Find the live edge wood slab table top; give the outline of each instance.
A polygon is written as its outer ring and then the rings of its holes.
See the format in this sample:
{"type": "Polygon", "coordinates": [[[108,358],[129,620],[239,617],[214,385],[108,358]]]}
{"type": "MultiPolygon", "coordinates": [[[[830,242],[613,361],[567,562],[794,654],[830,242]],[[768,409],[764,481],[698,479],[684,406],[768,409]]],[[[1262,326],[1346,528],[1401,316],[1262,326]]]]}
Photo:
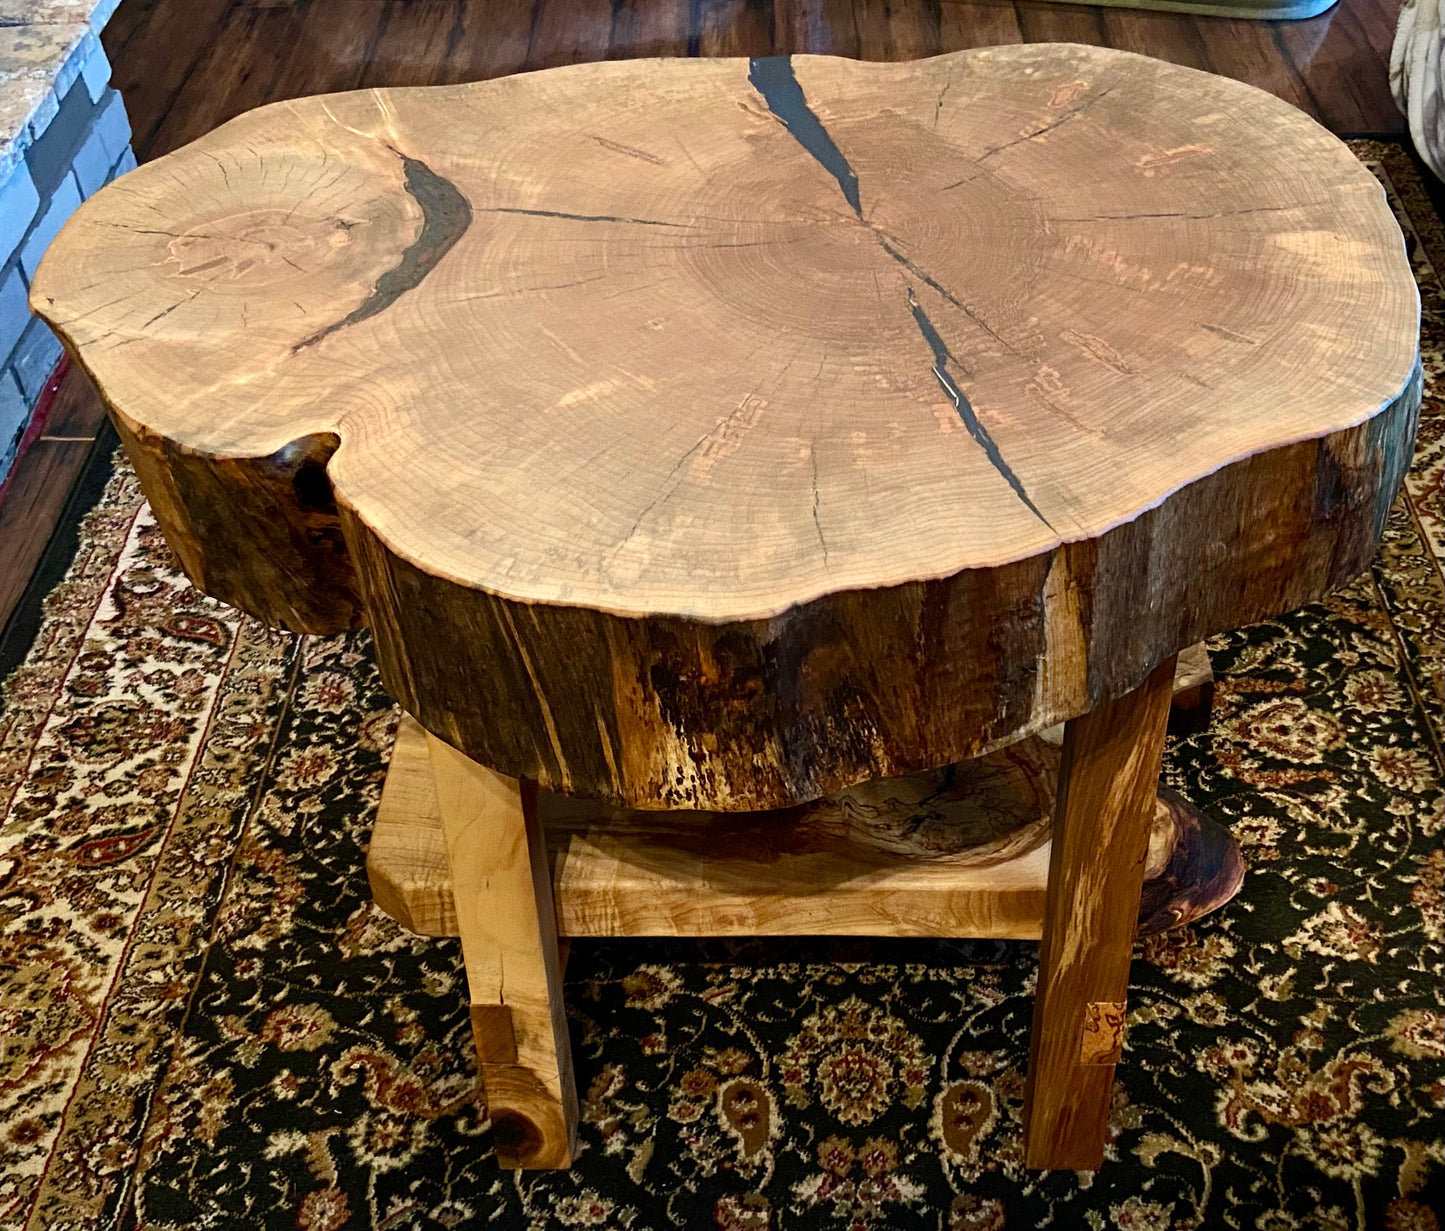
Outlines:
{"type": "Polygon", "coordinates": [[[1056,779],[1029,1101],[1029,1161],[1052,1167],[1098,1163],[1175,653],[1211,634],[1315,600],[1367,565],[1409,458],[1419,406],[1418,299],[1400,235],[1377,183],[1338,140],[1288,105],[1242,84],[1115,50],[1030,44],[885,65],[824,58],[593,63],[470,85],[319,96],[264,107],[125,177],[80,207],[42,262],[31,299],[101,390],[168,538],[196,585],[274,624],[316,633],[369,623],[386,687],[430,735],[431,807],[444,832],[488,1098],[511,1119],[510,1157],[527,1164],[566,1162],[576,1124],[538,789],[625,809],[767,810],[981,756],[1067,721],[1056,779]]]}

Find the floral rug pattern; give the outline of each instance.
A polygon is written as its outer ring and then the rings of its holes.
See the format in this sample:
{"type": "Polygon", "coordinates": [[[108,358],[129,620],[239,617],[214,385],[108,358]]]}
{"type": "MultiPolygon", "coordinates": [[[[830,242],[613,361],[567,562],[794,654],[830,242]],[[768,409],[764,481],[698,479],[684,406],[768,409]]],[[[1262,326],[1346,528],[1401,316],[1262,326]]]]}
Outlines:
{"type": "Polygon", "coordinates": [[[194,592],[179,575],[124,465],[84,524],[75,564],[48,599],[40,639],[4,687],[0,730],[0,1229],[397,1228],[782,1228],[979,1231],[1018,1228],[1438,1231],[1445,1219],[1445,811],[1442,801],[1445,405],[1445,233],[1400,148],[1358,141],[1355,150],[1385,180],[1404,226],[1423,294],[1426,398],[1416,462],[1372,570],[1326,602],[1212,642],[1218,699],[1209,732],[1169,742],[1167,781],[1237,834],[1250,865],[1242,894],[1216,916],[1141,944],[1133,968],[1125,1059],[1117,1073],[1107,1164],[1095,1174],[1029,1172],[1022,1166],[1020,1124],[1035,955],[1027,943],[894,941],[577,942],[565,980],[582,1111],[579,1161],[568,1173],[499,1172],[476,1083],[458,942],[410,936],[370,904],[363,857],[397,719],[361,633],[325,639],[280,636],[194,592]]]}

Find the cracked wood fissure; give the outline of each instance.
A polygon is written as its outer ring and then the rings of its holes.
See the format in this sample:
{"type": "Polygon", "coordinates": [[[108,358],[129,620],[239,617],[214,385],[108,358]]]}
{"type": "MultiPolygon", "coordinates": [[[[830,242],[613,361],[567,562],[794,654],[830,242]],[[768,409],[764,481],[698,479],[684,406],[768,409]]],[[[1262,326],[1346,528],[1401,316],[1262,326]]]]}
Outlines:
{"type": "Polygon", "coordinates": [[[1376,181],[1338,141],[1284,104],[1238,83],[1103,48],[1037,45],[979,49],[923,61],[875,63],[820,57],[588,63],[477,84],[306,97],[249,113],[100,190],[71,216],[35,274],[31,302],[101,389],[164,533],[197,586],[270,622],[317,633],[367,622],[387,690],[432,733],[499,773],[635,807],[776,809],[870,778],[912,773],[995,749],[1124,694],[1181,646],[1320,598],[1368,563],[1407,461],[1419,410],[1418,300],[1401,237],[1376,181]]]}
{"type": "Polygon", "coordinates": [[[513,207],[487,207],[476,212],[506,214],[577,221],[619,223],[646,226],[687,229],[687,224],[659,220],[611,215],[568,213],[569,212],[513,207]]]}
{"type": "Polygon", "coordinates": [[[978,443],[996,469],[1003,475],[1019,498],[1046,526],[1048,521],[1038,509],[1015,474],[1000,455],[997,444],[980,422],[976,413],[948,370],[948,363],[954,357],[910,289],[908,305],[920,331],[934,354],[933,373],[946,394],[950,397],[969,432],[978,443]]]}
{"type": "Polygon", "coordinates": [[[764,99],[770,110],[809,154],[834,177],[845,199],[855,214],[862,218],[858,177],[817,116],[810,107],[794,72],[792,56],[757,58],[750,61],[749,79],[764,99]]]}
{"type": "MultiPolygon", "coordinates": [[[[1008,344],[970,308],[898,250],[891,240],[862,215],[857,175],[810,106],[794,72],[791,57],[772,57],[751,60],[749,78],[770,108],[801,146],[834,177],[853,211],[870,230],[884,251],[1000,343],[1008,344]]],[[[927,319],[910,286],[907,304],[934,356],[933,373],[972,436],[982,448],[988,459],[1032,513],[1053,530],[1002,455],[997,445],[947,366],[952,356],[933,324],[927,319]]],[[[944,86],[935,105],[935,123],[950,81],[944,86]]],[[[821,526],[818,530],[820,545],[823,541],[821,526]]],[[[816,499],[813,513],[817,521],[816,499]]]]}
{"type": "Polygon", "coordinates": [[[1010,141],[991,147],[983,152],[977,160],[981,163],[1002,152],[1049,133],[1086,111],[1112,92],[1111,88],[1101,91],[1078,106],[1067,111],[1062,115],[1039,127],[1010,141]]]}
{"type": "Polygon", "coordinates": [[[810,462],[812,473],[812,514],[820,549],[826,562],[829,554],[827,543],[819,515],[820,495],[818,484],[818,478],[816,448],[811,448],[810,453],[810,462]]]}
{"type": "Polygon", "coordinates": [[[421,160],[394,151],[402,161],[407,191],[422,212],[422,226],[415,240],[402,254],[397,264],[380,275],[365,301],[341,319],[326,326],[293,345],[293,351],[299,351],[318,343],[335,332],[369,319],[384,311],[402,295],[418,286],[462,237],[472,221],[472,209],[466,197],[452,183],[436,173],[421,160]]]}

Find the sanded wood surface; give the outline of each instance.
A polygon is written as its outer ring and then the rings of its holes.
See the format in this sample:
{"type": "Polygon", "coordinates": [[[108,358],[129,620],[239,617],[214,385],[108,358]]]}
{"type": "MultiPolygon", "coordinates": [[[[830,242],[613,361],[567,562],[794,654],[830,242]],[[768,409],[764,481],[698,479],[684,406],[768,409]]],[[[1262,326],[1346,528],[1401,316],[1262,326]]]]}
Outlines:
{"type": "Polygon", "coordinates": [[[1067,724],[1055,805],[1048,898],[1041,941],[1025,1099],[1025,1161],[1033,1168],[1093,1170],[1102,1162],[1113,1069],[1120,1057],[1131,951],[1136,934],[1174,670],[1171,660],[1155,670],[1139,689],[1067,724]]]}
{"type": "MultiPolygon", "coordinates": [[[[1042,935],[1059,746],[1034,736],[986,758],[907,779],[872,782],[779,814],[625,812],[542,792],[537,805],[549,854],[558,931],[568,936],[828,934],[1038,938],[1042,935]]],[[[368,853],[367,869],[376,904],[411,930],[428,935],[458,935],[459,923],[425,735],[413,718],[402,716],[368,853]]],[[[1142,935],[1191,921],[1217,908],[1237,892],[1244,867],[1231,836],[1174,793],[1161,787],[1150,828],[1142,935]]]]}
{"type": "Polygon", "coordinates": [[[753,809],[796,803],[859,781],[958,761],[1078,714],[1137,685],[1157,662],[1204,635],[1312,600],[1365,565],[1408,456],[1418,402],[1417,299],[1397,228],[1373,179],[1336,140],[1281,102],[1236,83],[1119,52],[1040,44],[883,65],[818,58],[587,65],[467,86],[302,99],[250,114],[103,191],[73,217],[38,274],[32,300],[99,383],[170,539],[196,584],[269,620],[315,630],[369,620],[387,687],[431,730],[482,763],[551,788],[632,805],[753,809]]]}

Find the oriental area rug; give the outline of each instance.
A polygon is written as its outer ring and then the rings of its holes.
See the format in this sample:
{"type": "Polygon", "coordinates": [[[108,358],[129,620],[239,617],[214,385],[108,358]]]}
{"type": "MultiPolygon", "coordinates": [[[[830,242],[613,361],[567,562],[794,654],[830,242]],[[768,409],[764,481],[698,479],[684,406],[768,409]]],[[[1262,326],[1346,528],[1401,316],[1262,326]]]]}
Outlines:
{"type": "Polygon", "coordinates": [[[1445,232],[1407,155],[1396,145],[1354,143],[1399,210],[1424,300],[1426,397],[1415,464],[1371,571],[1326,602],[1210,642],[1219,688],[1209,731],[1169,741],[1166,780],[1237,835],[1250,866],[1240,896],[1216,915],[1138,946],[1104,1168],[1093,1174],[1028,1172],[1022,1165],[1020,1122],[1036,956],[1029,943],[900,941],[576,942],[565,984],[582,1112],[578,1163],[568,1172],[499,1172],[478,1097],[459,943],[411,936],[371,905],[363,861],[398,715],[378,683],[366,632],[322,639],[276,634],[193,591],[179,573],[123,461],[79,526],[73,562],[46,598],[34,642],[5,682],[0,730],[0,1229],[502,1228],[944,1231],[1055,1228],[1439,1231],[1445,1219],[1445,820],[1442,816],[1442,429],[1445,425],[1445,232]]]}

